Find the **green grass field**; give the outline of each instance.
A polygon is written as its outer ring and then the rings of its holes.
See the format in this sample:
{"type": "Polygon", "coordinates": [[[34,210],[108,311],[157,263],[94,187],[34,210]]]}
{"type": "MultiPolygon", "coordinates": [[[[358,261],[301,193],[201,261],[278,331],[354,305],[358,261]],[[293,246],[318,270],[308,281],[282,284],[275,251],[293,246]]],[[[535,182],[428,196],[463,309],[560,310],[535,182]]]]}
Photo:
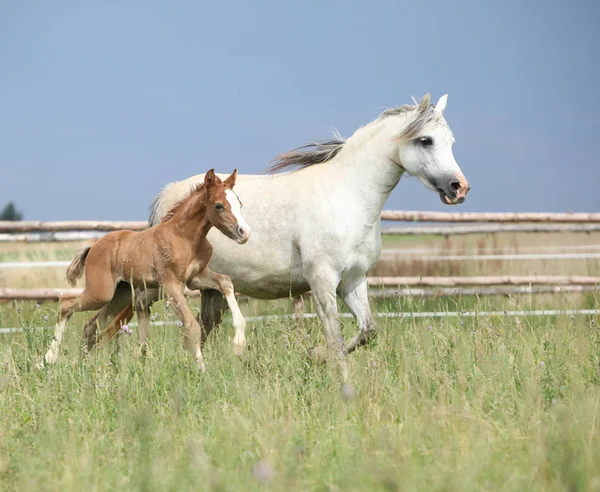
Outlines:
{"type": "MultiPolygon", "coordinates": [[[[152,328],[148,356],[136,357],[137,335],[120,334],[115,342],[98,352],[82,357],[80,342],[83,314],[73,318],[56,367],[36,369],[52,337],[57,304],[0,303],[0,327],[23,327],[25,332],[0,336],[0,490],[174,490],[295,490],[470,491],[503,490],[525,491],[600,490],[600,316],[589,316],[378,319],[378,338],[348,358],[355,399],[343,400],[335,370],[309,361],[308,349],[325,341],[318,320],[306,320],[301,328],[286,320],[249,323],[247,333],[249,347],[243,358],[234,357],[231,342],[233,334],[229,314],[203,350],[208,372],[198,375],[175,326],[152,328]]],[[[405,258],[402,252],[379,263],[374,273],[395,275],[600,274],[600,260],[436,263],[405,258]]],[[[392,299],[372,302],[376,312],[600,308],[600,294],[392,299]]],[[[385,239],[386,248],[430,248],[433,255],[440,251],[535,251],[538,245],[600,244],[600,234],[583,235],[501,235],[490,237],[385,239]]],[[[78,244],[0,245],[0,261],[69,260],[78,244]]],[[[64,269],[0,270],[0,287],[65,287],[64,269]]],[[[244,315],[292,312],[290,302],[242,301],[244,315]]],[[[175,320],[162,301],[153,307],[159,320],[175,320]]],[[[345,337],[356,334],[353,320],[343,319],[345,337]]],[[[198,298],[189,302],[196,311],[198,298]]],[[[305,311],[315,312],[309,301],[305,311]]]]}
{"type": "MultiPolygon", "coordinates": [[[[46,370],[35,369],[49,342],[55,306],[48,304],[37,309],[27,303],[1,307],[2,326],[21,324],[27,331],[0,337],[0,482],[2,490],[259,490],[266,487],[272,490],[600,490],[600,318],[591,316],[511,318],[379,319],[377,340],[350,356],[350,372],[357,394],[351,402],[341,398],[335,372],[309,361],[306,349],[323,341],[319,323],[308,319],[300,330],[291,322],[277,320],[248,326],[248,353],[241,359],[234,357],[230,342],[233,332],[229,319],[211,336],[204,352],[209,371],[199,375],[182,346],[176,327],[154,328],[151,333],[151,352],[145,359],[135,358],[136,336],[120,335],[115,343],[94,355],[82,358],[79,347],[81,316],[72,321],[58,365],[46,370]]],[[[510,306],[501,300],[417,300],[380,302],[375,310],[496,309],[510,306]]],[[[566,298],[555,307],[593,307],[600,303],[591,295],[575,306],[566,298]]],[[[160,302],[155,309],[161,319],[173,318],[160,302]]],[[[353,321],[343,320],[346,337],[356,330],[353,321]]],[[[522,299],[522,308],[537,307],[535,299],[522,299]]]]}

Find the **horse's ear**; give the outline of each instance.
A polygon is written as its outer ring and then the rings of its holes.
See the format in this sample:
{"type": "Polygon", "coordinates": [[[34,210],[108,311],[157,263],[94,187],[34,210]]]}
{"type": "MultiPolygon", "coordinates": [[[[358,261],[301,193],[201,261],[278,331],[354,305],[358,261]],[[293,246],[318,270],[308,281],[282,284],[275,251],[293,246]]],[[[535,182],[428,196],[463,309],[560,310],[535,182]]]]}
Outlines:
{"type": "Polygon", "coordinates": [[[212,187],[215,184],[217,184],[221,182],[220,178],[215,174],[214,169],[210,169],[205,175],[204,185],[208,188],[212,187]]]}
{"type": "Polygon", "coordinates": [[[236,182],[237,174],[237,169],[234,169],[233,173],[227,178],[224,182],[227,187],[231,189],[233,188],[236,182]]]}
{"type": "Polygon", "coordinates": [[[430,104],[430,93],[427,93],[421,100],[418,107],[418,111],[421,112],[425,111],[429,106],[430,104]]]}
{"type": "Polygon", "coordinates": [[[441,113],[445,111],[447,104],[448,94],[445,94],[439,99],[435,107],[435,110],[441,113]]]}

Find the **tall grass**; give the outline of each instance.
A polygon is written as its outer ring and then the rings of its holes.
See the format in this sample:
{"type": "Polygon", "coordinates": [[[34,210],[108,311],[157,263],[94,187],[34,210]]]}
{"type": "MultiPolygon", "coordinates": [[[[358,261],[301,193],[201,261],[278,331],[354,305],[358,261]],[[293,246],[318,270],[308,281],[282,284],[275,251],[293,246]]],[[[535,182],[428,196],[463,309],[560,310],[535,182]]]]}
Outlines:
{"type": "MultiPolygon", "coordinates": [[[[308,348],[324,342],[319,321],[305,320],[302,328],[281,319],[248,326],[248,351],[241,359],[233,356],[230,318],[210,338],[204,351],[208,372],[198,375],[175,327],[151,329],[150,351],[144,359],[136,356],[136,336],[120,335],[114,343],[99,352],[82,357],[80,342],[83,314],[73,317],[56,367],[36,369],[51,339],[56,313],[56,304],[15,303],[0,305],[0,327],[21,326],[24,332],[0,337],[0,490],[261,490],[513,490],[517,491],[600,490],[600,318],[592,316],[378,319],[378,338],[349,357],[349,368],[356,394],[352,401],[341,398],[335,371],[309,362],[308,348]]],[[[600,307],[597,296],[529,296],[507,298],[385,299],[373,306],[376,311],[499,310],[503,309],[600,307]]],[[[383,275],[460,275],[505,273],[599,273],[599,262],[499,263],[422,264],[401,255],[377,266],[383,275]]],[[[597,244],[600,236],[500,235],[495,237],[385,239],[387,247],[449,249],[458,254],[474,249],[481,252],[509,247],[515,251],[538,244],[597,244]]],[[[78,244],[14,249],[14,245],[0,245],[0,261],[51,260],[70,259],[78,244]]],[[[64,269],[28,272],[0,270],[0,287],[63,286],[64,269]]],[[[242,306],[246,314],[290,313],[289,302],[249,302],[242,306]]],[[[159,302],[152,311],[161,319],[174,319],[159,302]]],[[[353,321],[343,319],[345,337],[351,337],[357,329],[353,321]]]]}
{"type": "MultiPolygon", "coordinates": [[[[273,490],[600,490],[600,417],[600,331],[596,317],[582,317],[380,320],[377,340],[350,356],[350,373],[357,393],[353,401],[342,400],[333,370],[310,363],[306,350],[323,339],[319,322],[307,320],[303,328],[278,320],[250,326],[248,353],[241,359],[234,357],[230,341],[233,330],[228,320],[210,339],[205,349],[208,373],[197,374],[175,329],[152,329],[150,354],[144,359],[135,357],[135,337],[122,335],[102,352],[82,358],[79,346],[81,317],[72,322],[58,365],[42,371],[34,367],[46,349],[54,314],[50,304],[37,309],[26,304],[20,313],[10,306],[2,309],[4,321],[26,326],[26,332],[0,338],[0,484],[4,490],[256,490],[269,487],[273,490]]],[[[447,309],[452,301],[406,301],[413,310],[447,309]]],[[[501,305],[471,299],[469,308],[482,310],[501,305]]],[[[344,321],[344,332],[349,337],[356,328],[353,322],[344,321]]],[[[162,319],[168,315],[158,303],[156,310],[162,319]]],[[[399,307],[382,303],[380,309],[399,307]]],[[[590,297],[587,304],[599,304],[590,297]]]]}

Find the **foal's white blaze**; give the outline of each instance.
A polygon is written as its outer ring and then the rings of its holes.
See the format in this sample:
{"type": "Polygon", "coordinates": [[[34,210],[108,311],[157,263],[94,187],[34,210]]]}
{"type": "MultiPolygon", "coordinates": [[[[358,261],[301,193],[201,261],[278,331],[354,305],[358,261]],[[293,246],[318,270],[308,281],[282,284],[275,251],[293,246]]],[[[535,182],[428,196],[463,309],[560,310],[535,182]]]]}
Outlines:
{"type": "Polygon", "coordinates": [[[236,219],[239,228],[243,229],[243,236],[249,237],[251,233],[251,229],[250,228],[244,219],[241,212],[241,204],[236,194],[231,190],[227,189],[225,192],[227,200],[230,206],[233,215],[236,219]]]}

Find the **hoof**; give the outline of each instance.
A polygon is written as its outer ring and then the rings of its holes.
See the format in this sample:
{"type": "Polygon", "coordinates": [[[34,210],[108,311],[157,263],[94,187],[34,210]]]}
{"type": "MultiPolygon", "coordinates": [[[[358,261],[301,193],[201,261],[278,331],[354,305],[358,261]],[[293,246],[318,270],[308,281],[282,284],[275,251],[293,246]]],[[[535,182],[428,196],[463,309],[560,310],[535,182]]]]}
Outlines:
{"type": "Polygon", "coordinates": [[[58,356],[54,351],[50,351],[45,354],[44,361],[40,362],[43,366],[45,360],[46,365],[47,364],[52,364],[56,363],[58,356]]]}
{"type": "Polygon", "coordinates": [[[205,373],[206,371],[206,366],[204,362],[203,361],[199,361],[197,360],[198,371],[201,373],[205,373]]]}
{"type": "Polygon", "coordinates": [[[355,393],[353,387],[349,384],[344,384],[341,389],[341,396],[343,400],[348,401],[353,400],[355,396],[355,393]]]}
{"type": "Polygon", "coordinates": [[[327,362],[327,351],[326,347],[320,346],[315,346],[308,350],[310,360],[315,363],[323,364],[327,362]]]}
{"type": "Polygon", "coordinates": [[[235,344],[233,344],[233,349],[236,356],[241,356],[244,354],[245,350],[245,345],[235,344]]]}

